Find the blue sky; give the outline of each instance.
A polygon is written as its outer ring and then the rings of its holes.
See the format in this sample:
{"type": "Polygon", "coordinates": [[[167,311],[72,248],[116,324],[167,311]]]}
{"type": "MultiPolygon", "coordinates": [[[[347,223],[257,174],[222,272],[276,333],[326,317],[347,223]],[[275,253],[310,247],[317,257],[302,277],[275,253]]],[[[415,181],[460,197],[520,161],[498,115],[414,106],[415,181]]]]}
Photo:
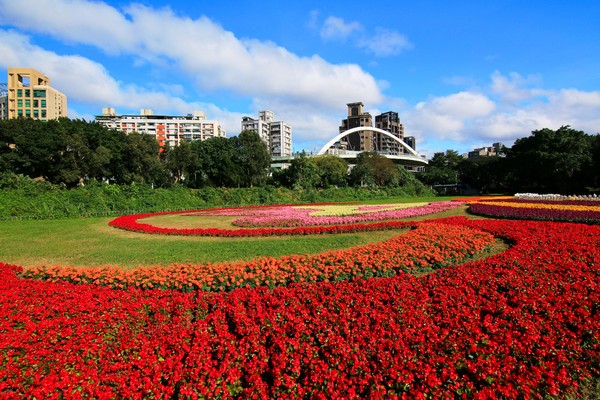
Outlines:
{"type": "Polygon", "coordinates": [[[361,101],[372,115],[387,111],[398,111],[407,135],[417,137],[417,151],[426,155],[451,149],[463,152],[500,141],[508,145],[538,129],[568,125],[593,135],[600,131],[600,3],[596,0],[400,1],[172,1],[0,0],[0,83],[10,67],[32,67],[50,76],[51,84],[68,96],[70,117],[92,120],[105,107],[114,107],[119,114],[138,113],[141,108],[152,108],[156,114],[186,114],[203,109],[210,119],[219,119],[230,137],[239,134],[242,115],[257,116],[259,110],[268,109],[293,126],[293,150],[316,151],[337,133],[340,122],[347,114],[347,103],[361,101]]]}

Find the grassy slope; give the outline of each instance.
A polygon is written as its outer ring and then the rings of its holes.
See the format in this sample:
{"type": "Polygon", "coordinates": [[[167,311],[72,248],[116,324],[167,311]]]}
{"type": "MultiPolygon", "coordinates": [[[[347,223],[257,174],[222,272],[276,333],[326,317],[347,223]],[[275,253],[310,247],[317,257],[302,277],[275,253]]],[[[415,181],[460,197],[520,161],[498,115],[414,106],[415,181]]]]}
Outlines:
{"type": "MultiPolygon", "coordinates": [[[[52,265],[88,266],[95,265],[116,265],[129,268],[141,265],[167,265],[175,263],[201,263],[248,259],[267,255],[278,256],[289,254],[319,253],[331,249],[340,249],[385,240],[398,234],[402,231],[391,231],[356,233],[351,234],[254,238],[222,238],[151,235],[122,231],[107,226],[110,218],[86,218],[80,219],[18,221],[0,221],[0,242],[11,245],[0,246],[0,261],[23,266],[52,265]]],[[[463,207],[428,217],[440,217],[456,215],[467,215],[463,207]]]]}

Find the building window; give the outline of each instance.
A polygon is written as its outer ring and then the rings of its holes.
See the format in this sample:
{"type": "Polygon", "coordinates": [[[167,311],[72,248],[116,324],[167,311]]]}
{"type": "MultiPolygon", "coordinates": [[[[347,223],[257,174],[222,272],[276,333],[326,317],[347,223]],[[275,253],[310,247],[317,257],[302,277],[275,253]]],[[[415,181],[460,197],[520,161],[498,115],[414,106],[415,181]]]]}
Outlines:
{"type": "Polygon", "coordinates": [[[17,115],[20,117],[24,116],[23,115],[23,111],[24,110],[20,109],[17,111],[17,115]]]}
{"type": "Polygon", "coordinates": [[[25,97],[30,97],[31,95],[31,91],[29,89],[25,89],[24,94],[25,92],[25,97]]]}
{"type": "Polygon", "coordinates": [[[17,102],[17,106],[19,107],[23,107],[23,101],[22,99],[18,99],[17,102]]]}
{"type": "Polygon", "coordinates": [[[37,98],[45,98],[46,96],[46,90],[34,90],[33,95],[37,98]]]}
{"type": "Polygon", "coordinates": [[[29,108],[30,106],[31,108],[31,101],[28,99],[26,99],[25,102],[25,107],[29,108]]]}
{"type": "Polygon", "coordinates": [[[41,107],[45,108],[46,106],[46,100],[41,100],[41,107]]]}
{"type": "Polygon", "coordinates": [[[41,109],[41,114],[42,118],[45,118],[46,116],[46,111],[44,108],[42,111],[41,109]]]}
{"type": "Polygon", "coordinates": [[[38,118],[39,116],[39,112],[36,108],[34,111],[33,109],[33,114],[34,118],[38,118]]]}
{"type": "Polygon", "coordinates": [[[26,111],[25,109],[25,116],[28,118],[32,117],[31,116],[31,110],[27,109],[26,111]]]}
{"type": "Polygon", "coordinates": [[[22,89],[17,89],[17,97],[21,97],[23,96],[23,92],[22,89]]]}
{"type": "Polygon", "coordinates": [[[39,102],[38,100],[34,100],[33,103],[33,107],[35,108],[39,107],[39,102]]]}

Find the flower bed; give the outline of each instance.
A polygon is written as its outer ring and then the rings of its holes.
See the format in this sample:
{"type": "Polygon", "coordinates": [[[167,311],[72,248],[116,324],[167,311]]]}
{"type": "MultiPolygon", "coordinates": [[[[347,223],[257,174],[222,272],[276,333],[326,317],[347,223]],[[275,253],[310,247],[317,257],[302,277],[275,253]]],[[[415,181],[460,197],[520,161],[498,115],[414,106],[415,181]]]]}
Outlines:
{"type": "MultiPolygon", "coordinates": [[[[287,285],[294,282],[340,281],[360,277],[374,277],[391,276],[398,273],[431,270],[462,261],[471,256],[480,253],[493,245],[494,238],[486,233],[468,228],[440,224],[422,223],[410,232],[385,241],[344,250],[332,251],[316,255],[292,255],[279,258],[265,257],[246,262],[223,263],[202,265],[177,265],[169,267],[148,267],[125,271],[115,267],[79,268],[59,266],[28,269],[24,277],[53,281],[68,281],[74,283],[91,283],[120,289],[130,287],[173,289],[180,290],[229,291],[238,287],[277,286],[287,285]]],[[[403,223],[405,227],[409,227],[409,223],[403,223]]]]}
{"type": "Polygon", "coordinates": [[[474,214],[502,218],[525,219],[561,221],[570,221],[592,223],[600,223],[600,205],[598,201],[590,200],[540,200],[515,199],[511,200],[481,201],[469,204],[469,211],[474,214]]]}
{"type": "Polygon", "coordinates": [[[0,263],[0,395],[4,398],[342,398],[529,398],[562,397],[576,390],[583,378],[600,376],[600,226],[532,221],[470,221],[454,218],[443,223],[483,230],[514,242],[514,247],[496,256],[448,268],[418,278],[405,273],[389,278],[294,284],[287,287],[242,289],[220,294],[139,289],[113,290],[107,287],[44,282],[17,278],[20,268],[0,263]]]}
{"type": "Polygon", "coordinates": [[[396,210],[377,211],[347,216],[309,216],[313,209],[293,207],[288,205],[261,207],[243,207],[202,210],[194,210],[183,212],[168,212],[122,216],[110,221],[109,225],[121,229],[146,233],[173,235],[239,237],[252,236],[295,235],[338,233],[392,229],[402,226],[402,222],[385,220],[398,219],[430,214],[458,207],[461,203],[451,202],[435,202],[427,205],[396,210]],[[235,224],[250,227],[239,229],[199,228],[179,228],[159,227],[139,221],[150,217],[169,214],[227,216],[233,215],[247,217],[236,220],[235,224]],[[370,223],[368,221],[383,221],[370,223]],[[270,226],[256,228],[256,226],[270,226]]]}

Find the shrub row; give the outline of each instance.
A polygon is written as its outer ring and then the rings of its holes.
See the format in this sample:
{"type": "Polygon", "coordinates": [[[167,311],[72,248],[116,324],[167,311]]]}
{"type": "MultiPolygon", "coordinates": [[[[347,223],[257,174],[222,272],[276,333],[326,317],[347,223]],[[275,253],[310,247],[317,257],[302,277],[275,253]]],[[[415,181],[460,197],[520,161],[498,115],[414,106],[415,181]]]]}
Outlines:
{"type": "Polygon", "coordinates": [[[309,203],[323,201],[353,201],[386,198],[392,196],[406,196],[429,195],[431,193],[416,193],[410,188],[356,188],[348,187],[317,190],[292,190],[280,187],[228,188],[214,188],[192,189],[181,186],[175,186],[168,188],[154,188],[150,185],[139,184],[125,185],[111,185],[94,182],[71,190],[44,182],[37,182],[25,177],[5,174],[0,180],[0,219],[21,218],[35,218],[39,219],[112,215],[172,210],[182,210],[215,207],[261,204],[288,204],[309,203]]]}

